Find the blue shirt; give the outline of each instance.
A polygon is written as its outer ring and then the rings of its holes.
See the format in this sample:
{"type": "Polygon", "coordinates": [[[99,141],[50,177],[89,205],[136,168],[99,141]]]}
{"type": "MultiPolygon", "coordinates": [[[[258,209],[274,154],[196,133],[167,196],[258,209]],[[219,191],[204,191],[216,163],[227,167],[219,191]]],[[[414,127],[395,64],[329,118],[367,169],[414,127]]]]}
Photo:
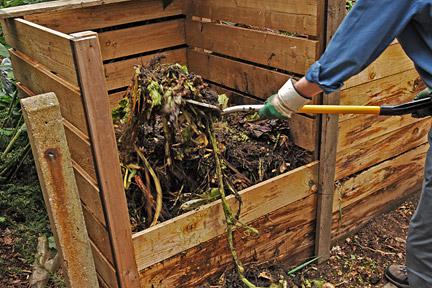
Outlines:
{"type": "Polygon", "coordinates": [[[316,83],[328,94],[341,88],[344,81],[363,70],[379,56],[396,37],[405,51],[415,64],[417,70],[427,86],[432,87],[432,0],[358,0],[351,12],[346,17],[330,42],[325,52],[319,60],[311,66],[306,76],[307,80],[316,83]]]}

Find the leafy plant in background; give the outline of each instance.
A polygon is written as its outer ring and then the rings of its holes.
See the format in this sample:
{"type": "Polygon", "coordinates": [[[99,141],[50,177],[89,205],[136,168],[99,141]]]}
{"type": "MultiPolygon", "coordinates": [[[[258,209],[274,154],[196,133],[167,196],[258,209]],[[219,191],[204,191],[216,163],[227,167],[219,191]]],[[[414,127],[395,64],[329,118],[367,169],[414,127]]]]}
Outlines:
{"type": "Polygon", "coordinates": [[[347,11],[350,11],[353,7],[355,4],[357,0],[347,0],[346,3],[346,7],[347,11]]]}

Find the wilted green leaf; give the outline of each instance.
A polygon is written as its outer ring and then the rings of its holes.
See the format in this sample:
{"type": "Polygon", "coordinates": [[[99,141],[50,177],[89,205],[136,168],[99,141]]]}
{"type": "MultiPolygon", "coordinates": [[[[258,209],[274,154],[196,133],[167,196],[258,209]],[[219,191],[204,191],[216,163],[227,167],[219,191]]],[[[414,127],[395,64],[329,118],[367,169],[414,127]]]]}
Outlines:
{"type": "Polygon", "coordinates": [[[4,45],[0,43],[0,55],[3,59],[4,58],[11,56],[9,54],[9,52],[5,45],[4,45]]]}
{"type": "Polygon", "coordinates": [[[229,99],[227,95],[226,94],[222,94],[218,96],[218,102],[221,108],[224,109],[228,107],[229,99]]]}
{"type": "Polygon", "coordinates": [[[149,94],[152,100],[152,103],[151,107],[154,108],[152,107],[160,106],[162,103],[162,99],[161,88],[158,82],[154,81],[151,81],[147,88],[149,92],[149,94]]]}

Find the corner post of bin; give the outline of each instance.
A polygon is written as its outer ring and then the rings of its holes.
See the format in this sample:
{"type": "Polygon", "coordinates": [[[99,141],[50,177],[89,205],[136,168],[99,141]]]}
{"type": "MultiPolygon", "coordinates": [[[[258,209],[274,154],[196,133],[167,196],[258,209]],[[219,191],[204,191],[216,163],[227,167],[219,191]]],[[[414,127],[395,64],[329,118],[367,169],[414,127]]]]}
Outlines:
{"type": "Polygon", "coordinates": [[[121,177],[120,163],[110,109],[100,46],[97,33],[88,31],[74,34],[71,43],[74,55],[74,60],[77,70],[79,86],[81,90],[95,165],[98,183],[101,193],[102,203],[107,224],[117,277],[119,287],[139,287],[139,278],[132,239],[132,233],[128,215],[127,202],[121,177]]]}
{"type": "MultiPolygon", "coordinates": [[[[315,246],[315,254],[319,258],[319,262],[325,262],[330,256],[331,241],[333,200],[335,188],[334,183],[338,133],[338,125],[339,119],[338,115],[323,115],[321,119],[321,137],[320,150],[319,187],[317,209],[317,220],[315,246]]],[[[343,19],[345,14],[346,5],[345,0],[323,0],[325,9],[323,19],[324,23],[322,32],[325,37],[322,37],[324,43],[323,48],[327,46],[343,19]]],[[[338,91],[329,95],[323,96],[323,105],[336,105],[340,104],[340,95],[338,91]]]]}
{"type": "Polygon", "coordinates": [[[51,225],[58,249],[62,259],[68,287],[97,287],[98,283],[95,268],[81,206],[78,190],[73,171],[70,153],[67,144],[59,103],[54,93],[48,93],[21,100],[22,109],[35,161],[38,174],[51,225]]]}

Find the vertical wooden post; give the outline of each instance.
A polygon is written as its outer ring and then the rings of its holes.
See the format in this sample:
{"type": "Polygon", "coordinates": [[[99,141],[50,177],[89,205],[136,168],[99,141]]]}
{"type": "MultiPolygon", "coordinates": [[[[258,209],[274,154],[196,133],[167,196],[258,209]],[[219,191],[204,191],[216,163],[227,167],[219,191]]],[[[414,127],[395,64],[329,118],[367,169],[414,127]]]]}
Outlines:
{"type": "MultiPolygon", "coordinates": [[[[332,210],[333,206],[335,171],[338,134],[338,127],[339,119],[338,115],[322,115],[321,132],[320,155],[319,184],[317,215],[317,222],[315,246],[315,253],[319,257],[319,262],[324,262],[330,257],[332,218],[332,210]]],[[[325,43],[329,43],[334,34],[342,21],[345,15],[346,4],[345,0],[326,0],[325,18],[324,33],[326,34],[325,43]]],[[[323,96],[323,105],[338,105],[340,102],[340,96],[338,92],[323,96]]]]}
{"type": "Polygon", "coordinates": [[[59,103],[54,93],[48,93],[21,100],[24,116],[38,174],[39,179],[53,232],[59,252],[62,257],[68,287],[86,287],[91,288],[98,287],[96,272],[81,206],[80,200],[72,166],[71,158],[67,144],[59,103]]]}
{"type": "Polygon", "coordinates": [[[90,140],[95,164],[98,183],[101,192],[105,215],[117,274],[119,286],[127,288],[139,287],[139,281],[138,272],[132,240],[132,235],[126,198],[121,177],[120,164],[106,85],[101,52],[97,33],[91,32],[84,32],[71,35],[75,37],[72,43],[75,61],[78,72],[78,80],[80,87],[87,119],[90,140]]]}

